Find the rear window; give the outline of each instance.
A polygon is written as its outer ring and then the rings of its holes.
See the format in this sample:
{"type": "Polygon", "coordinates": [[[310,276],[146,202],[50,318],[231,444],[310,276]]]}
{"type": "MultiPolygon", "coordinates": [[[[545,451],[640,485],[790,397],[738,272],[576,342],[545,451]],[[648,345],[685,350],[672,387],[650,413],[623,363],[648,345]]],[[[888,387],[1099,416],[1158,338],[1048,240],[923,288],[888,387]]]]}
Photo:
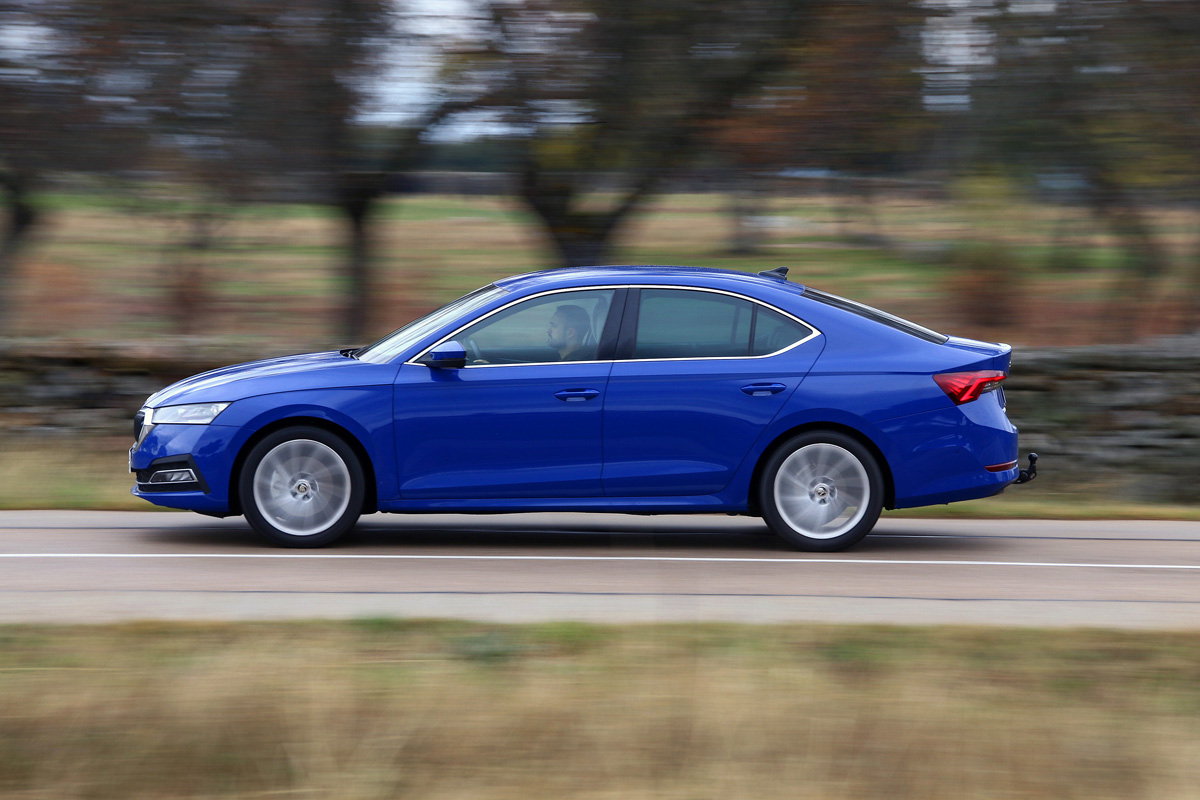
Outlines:
{"type": "Polygon", "coordinates": [[[947,342],[949,337],[920,325],[861,303],[806,287],[802,296],[855,314],[927,341],[940,344],[947,342]]]}

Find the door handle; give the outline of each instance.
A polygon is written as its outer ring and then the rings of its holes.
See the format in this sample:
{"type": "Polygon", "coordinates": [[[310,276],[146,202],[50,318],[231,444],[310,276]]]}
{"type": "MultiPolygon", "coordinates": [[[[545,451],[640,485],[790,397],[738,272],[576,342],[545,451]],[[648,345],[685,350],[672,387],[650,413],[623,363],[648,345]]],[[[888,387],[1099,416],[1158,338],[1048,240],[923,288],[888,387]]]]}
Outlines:
{"type": "Polygon", "coordinates": [[[571,389],[555,392],[554,396],[559,399],[565,402],[581,402],[592,399],[600,395],[600,391],[595,389],[571,389]]]}
{"type": "Polygon", "coordinates": [[[755,383],[741,387],[741,391],[751,396],[767,396],[776,394],[783,391],[787,388],[786,385],[779,383],[755,383]]]}

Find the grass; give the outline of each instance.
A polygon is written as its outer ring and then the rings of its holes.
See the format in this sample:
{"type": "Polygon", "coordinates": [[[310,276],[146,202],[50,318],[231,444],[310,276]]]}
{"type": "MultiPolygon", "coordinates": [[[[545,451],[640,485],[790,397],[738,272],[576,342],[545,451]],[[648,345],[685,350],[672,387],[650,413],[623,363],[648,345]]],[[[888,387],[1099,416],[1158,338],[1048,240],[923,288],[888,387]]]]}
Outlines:
{"type": "MultiPolygon", "coordinates": [[[[846,229],[835,198],[804,194],[769,198],[762,214],[769,223],[761,250],[750,256],[728,252],[731,223],[723,196],[682,194],[656,197],[620,233],[611,256],[613,262],[691,264],[755,271],[787,264],[796,278],[963,335],[1027,344],[1083,343],[1102,334],[1095,311],[1112,285],[1119,254],[1079,210],[1029,205],[979,217],[959,204],[884,195],[877,203],[878,230],[859,220],[846,229]],[[950,297],[949,268],[933,253],[980,240],[1010,249],[1023,267],[1011,276],[1027,306],[1002,329],[980,327],[966,306],[950,297]],[[846,233],[879,233],[896,246],[868,247],[848,243],[846,233]],[[1087,269],[1052,269],[1057,254],[1066,262],[1092,265],[1087,269]],[[1067,239],[1058,234],[1062,217],[1077,217],[1067,239]]],[[[110,195],[56,194],[41,198],[47,215],[23,255],[16,287],[18,313],[14,334],[122,339],[169,333],[173,327],[166,296],[172,272],[182,260],[199,261],[202,277],[196,284],[206,328],[259,341],[283,342],[314,349],[338,342],[339,264],[345,255],[345,226],[332,209],[304,204],[223,208],[211,247],[199,256],[183,247],[191,235],[183,203],[162,186],[163,202],[135,201],[110,195]]],[[[537,220],[513,198],[418,195],[381,203],[373,227],[377,275],[370,334],[383,334],[424,311],[498,277],[553,266],[556,261],[537,220]]],[[[1165,211],[1163,223],[1186,229],[1196,220],[1165,211]]]]}
{"type": "Polygon", "coordinates": [[[137,624],[100,627],[0,626],[0,795],[9,798],[471,798],[852,798],[856,799],[1189,798],[1200,790],[1200,634],[923,628],[707,625],[604,627],[565,623],[514,627],[445,622],[369,619],[343,623],[137,624]]]}

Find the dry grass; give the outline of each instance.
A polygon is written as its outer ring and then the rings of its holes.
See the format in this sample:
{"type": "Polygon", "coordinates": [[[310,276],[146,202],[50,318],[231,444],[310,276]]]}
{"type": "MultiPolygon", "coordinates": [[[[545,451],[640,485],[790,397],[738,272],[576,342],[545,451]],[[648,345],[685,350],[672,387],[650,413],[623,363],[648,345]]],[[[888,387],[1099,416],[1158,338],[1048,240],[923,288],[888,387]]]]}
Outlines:
{"type": "Polygon", "coordinates": [[[1200,793],[1200,636],[1093,632],[1048,633],[936,629],[698,626],[607,628],[560,624],[524,628],[376,620],[350,623],[185,626],[149,624],[104,628],[0,628],[0,795],[9,798],[498,798],[921,798],[1183,798],[1200,793]]]}
{"type": "MultiPolygon", "coordinates": [[[[670,195],[655,198],[622,232],[611,256],[615,262],[690,264],[751,270],[790,265],[796,278],[956,333],[1021,345],[1085,343],[1106,333],[1098,318],[1115,277],[1112,269],[1120,254],[1076,210],[1014,202],[986,214],[966,212],[961,205],[883,195],[878,202],[876,227],[860,219],[847,228],[840,219],[839,200],[817,195],[771,197],[762,210],[768,238],[753,257],[730,254],[727,200],[720,195],[670,195]],[[1000,328],[983,327],[952,298],[936,253],[958,242],[998,242],[1021,254],[1022,268],[1010,276],[1024,305],[1000,328]],[[1099,261],[1099,268],[1062,271],[1047,270],[1048,248],[1066,246],[1083,261],[1099,261]],[[894,246],[885,248],[849,243],[845,234],[881,235],[894,246]],[[1058,219],[1074,218],[1071,237],[1063,237],[1058,219]]],[[[136,207],[71,196],[60,198],[18,265],[16,334],[124,340],[158,336],[172,331],[167,289],[174,264],[197,258],[181,249],[189,234],[184,218],[153,206],[136,207]]],[[[312,349],[341,344],[336,325],[341,294],[337,269],[345,255],[344,230],[330,210],[301,205],[229,210],[202,260],[201,280],[194,282],[205,331],[213,331],[262,350],[265,342],[312,349]]],[[[381,335],[424,311],[498,277],[551,266],[556,262],[538,223],[512,198],[418,196],[382,203],[374,230],[378,278],[370,324],[372,335],[381,335]]],[[[1193,231],[1195,214],[1163,211],[1158,221],[1165,234],[1193,231]]],[[[1169,331],[1175,311],[1165,305],[1154,316],[1169,331]]]]}
{"type": "Polygon", "coordinates": [[[79,509],[140,510],[152,508],[148,503],[130,495],[134,477],[128,472],[127,454],[131,439],[77,437],[64,435],[37,437],[33,436],[11,437],[0,450],[0,509],[79,509]]]}

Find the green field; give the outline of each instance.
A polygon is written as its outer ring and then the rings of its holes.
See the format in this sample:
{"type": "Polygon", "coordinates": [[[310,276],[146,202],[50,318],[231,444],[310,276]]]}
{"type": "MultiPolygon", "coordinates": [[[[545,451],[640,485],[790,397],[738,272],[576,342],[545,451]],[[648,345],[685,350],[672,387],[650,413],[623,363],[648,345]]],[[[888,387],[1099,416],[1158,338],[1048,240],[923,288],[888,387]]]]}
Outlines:
{"type": "Polygon", "coordinates": [[[16,800],[82,798],[512,798],[678,798],[682,800],[820,798],[856,800],[1184,798],[1200,794],[1200,634],[921,628],[715,625],[602,627],[563,623],[515,627],[444,622],[403,622],[379,619],[345,623],[177,624],[150,623],[92,627],[0,626],[0,796],[16,800]]]}

